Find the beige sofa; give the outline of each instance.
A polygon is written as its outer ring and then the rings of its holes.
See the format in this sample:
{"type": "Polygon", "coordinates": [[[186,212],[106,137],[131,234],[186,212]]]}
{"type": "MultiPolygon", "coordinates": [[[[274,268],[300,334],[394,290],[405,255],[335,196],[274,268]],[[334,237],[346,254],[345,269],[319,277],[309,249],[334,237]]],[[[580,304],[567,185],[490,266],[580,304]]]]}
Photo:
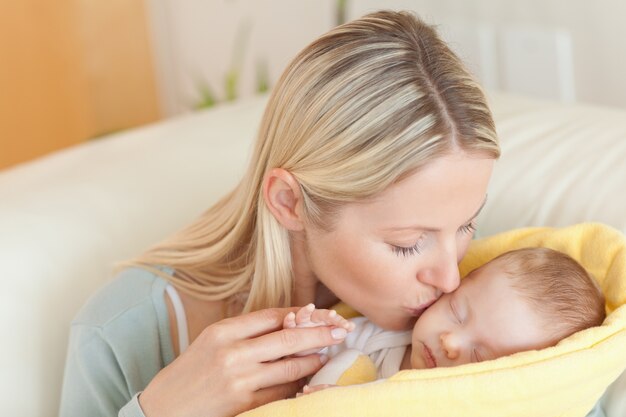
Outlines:
{"type": "MultiPolygon", "coordinates": [[[[110,277],[113,262],[128,258],[186,224],[235,184],[243,171],[267,97],[259,97],[158,123],[94,141],[0,172],[0,255],[4,269],[0,297],[0,320],[3,337],[0,358],[0,406],[4,415],[48,417],[57,415],[69,321],[89,296],[110,277]]],[[[626,111],[585,105],[566,105],[492,93],[490,98],[501,140],[503,153],[490,186],[488,202],[479,220],[479,234],[483,236],[516,227],[535,225],[561,226],[584,221],[600,221],[626,232],[626,111]]],[[[626,416],[626,375],[613,386],[607,397],[606,412],[608,417],[626,416]]]]}

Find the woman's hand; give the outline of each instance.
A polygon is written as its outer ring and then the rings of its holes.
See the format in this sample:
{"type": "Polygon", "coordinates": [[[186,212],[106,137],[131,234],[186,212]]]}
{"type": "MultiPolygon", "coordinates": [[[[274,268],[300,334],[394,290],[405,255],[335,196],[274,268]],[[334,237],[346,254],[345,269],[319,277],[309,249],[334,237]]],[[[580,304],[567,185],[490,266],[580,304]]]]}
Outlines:
{"type": "Polygon", "coordinates": [[[208,415],[218,417],[232,416],[272,401],[286,398],[295,394],[300,387],[299,380],[318,371],[327,359],[317,354],[300,357],[284,357],[306,350],[341,343],[345,337],[345,331],[340,339],[333,339],[330,326],[293,329],[282,329],[284,319],[288,313],[298,311],[296,307],[267,309],[223,320],[207,327],[187,349],[168,366],[161,370],[139,396],[139,402],[146,417],[203,417],[208,415]]]}

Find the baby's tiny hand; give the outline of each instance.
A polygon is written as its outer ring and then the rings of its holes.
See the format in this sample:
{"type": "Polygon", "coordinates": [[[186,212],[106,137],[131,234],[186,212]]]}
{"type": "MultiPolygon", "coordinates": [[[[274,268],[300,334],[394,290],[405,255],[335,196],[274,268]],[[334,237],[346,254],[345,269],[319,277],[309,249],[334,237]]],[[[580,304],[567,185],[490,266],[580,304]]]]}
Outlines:
{"type": "Polygon", "coordinates": [[[334,326],[343,328],[348,332],[354,330],[355,325],[338,314],[337,314],[335,310],[317,309],[312,303],[300,308],[295,315],[292,311],[284,318],[283,327],[288,328],[314,327],[325,326],[334,326]]]}

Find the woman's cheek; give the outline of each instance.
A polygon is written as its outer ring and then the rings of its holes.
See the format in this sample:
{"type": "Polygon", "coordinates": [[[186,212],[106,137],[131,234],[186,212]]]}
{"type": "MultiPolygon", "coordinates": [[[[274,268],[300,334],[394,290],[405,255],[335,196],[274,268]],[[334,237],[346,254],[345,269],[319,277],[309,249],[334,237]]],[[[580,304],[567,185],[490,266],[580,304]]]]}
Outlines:
{"type": "Polygon", "coordinates": [[[382,291],[392,288],[398,274],[398,260],[396,257],[386,245],[377,245],[373,243],[359,245],[359,250],[354,252],[350,258],[350,263],[349,268],[353,279],[360,288],[369,292],[371,297],[375,297],[380,294],[389,291],[382,291]]]}
{"type": "Polygon", "coordinates": [[[457,264],[458,262],[459,264],[466,254],[473,235],[465,234],[464,235],[458,238],[457,249],[457,264]]]}
{"type": "Polygon", "coordinates": [[[388,270],[389,264],[388,255],[371,244],[367,244],[362,246],[353,264],[355,270],[358,269],[360,276],[369,278],[370,280],[374,277],[380,278],[381,274],[384,274],[388,270]]]}

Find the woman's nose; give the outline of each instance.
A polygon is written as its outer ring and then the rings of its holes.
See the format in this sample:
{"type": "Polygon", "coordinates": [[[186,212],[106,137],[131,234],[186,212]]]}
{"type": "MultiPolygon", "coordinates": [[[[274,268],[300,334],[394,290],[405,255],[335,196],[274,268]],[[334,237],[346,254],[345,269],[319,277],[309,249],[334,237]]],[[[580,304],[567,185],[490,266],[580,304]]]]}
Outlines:
{"type": "Polygon", "coordinates": [[[440,266],[439,271],[438,278],[435,286],[439,289],[444,293],[449,293],[457,289],[460,284],[460,278],[458,266],[455,256],[454,261],[446,263],[440,266]]]}
{"type": "Polygon", "coordinates": [[[437,289],[444,293],[449,293],[457,289],[460,283],[460,278],[457,260],[456,246],[453,250],[444,251],[441,256],[434,260],[432,267],[423,270],[419,273],[418,278],[420,281],[437,289]]]}
{"type": "Polygon", "coordinates": [[[458,358],[460,354],[460,345],[459,341],[454,334],[450,333],[442,333],[440,336],[440,343],[443,351],[447,358],[451,360],[454,360],[458,358]]]}

